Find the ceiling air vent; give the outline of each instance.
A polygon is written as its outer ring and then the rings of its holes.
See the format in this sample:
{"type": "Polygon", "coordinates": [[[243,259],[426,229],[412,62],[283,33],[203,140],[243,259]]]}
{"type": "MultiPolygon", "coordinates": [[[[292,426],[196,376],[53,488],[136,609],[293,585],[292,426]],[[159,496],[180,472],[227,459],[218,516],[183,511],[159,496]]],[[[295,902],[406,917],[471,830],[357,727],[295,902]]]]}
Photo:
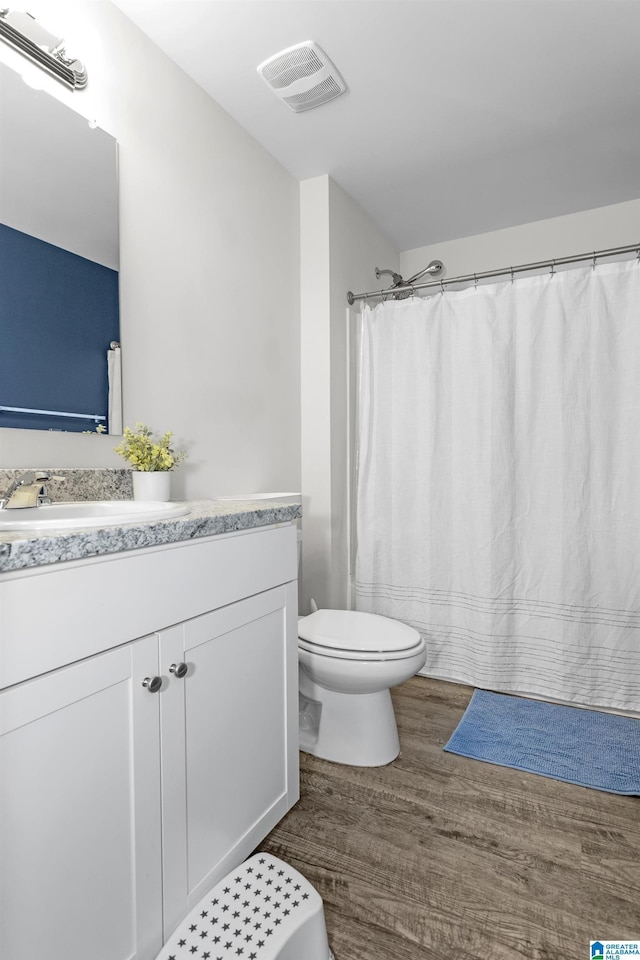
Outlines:
{"type": "Polygon", "coordinates": [[[333,64],[319,46],[314,41],[306,41],[281,51],[268,59],[258,66],[257,70],[275,94],[295,112],[302,112],[321,105],[337,97],[346,91],[346,85],[333,64]]]}

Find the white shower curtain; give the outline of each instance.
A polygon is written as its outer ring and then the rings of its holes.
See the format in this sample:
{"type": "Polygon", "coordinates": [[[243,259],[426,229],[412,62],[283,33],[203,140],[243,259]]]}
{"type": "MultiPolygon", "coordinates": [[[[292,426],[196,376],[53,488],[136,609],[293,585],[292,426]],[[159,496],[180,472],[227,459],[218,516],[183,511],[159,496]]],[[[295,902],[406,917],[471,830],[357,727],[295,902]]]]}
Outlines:
{"type": "Polygon", "coordinates": [[[528,693],[577,703],[640,711],[640,263],[632,261],[536,276],[418,299],[386,302],[363,310],[358,416],[356,607],[409,622],[426,637],[428,674],[499,691],[528,693]]]}

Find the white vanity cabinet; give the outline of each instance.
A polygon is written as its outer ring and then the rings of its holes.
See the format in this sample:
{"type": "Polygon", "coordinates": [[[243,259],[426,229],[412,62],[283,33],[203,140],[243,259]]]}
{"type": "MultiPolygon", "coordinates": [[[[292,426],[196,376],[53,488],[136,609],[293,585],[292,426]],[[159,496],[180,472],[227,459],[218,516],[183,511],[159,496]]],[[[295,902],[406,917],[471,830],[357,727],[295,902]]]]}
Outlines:
{"type": "Polygon", "coordinates": [[[296,529],[286,526],[217,537],[2,575],[0,586],[0,957],[12,960],[152,960],[174,927],[213,884],[249,854],[298,798],[296,529]]]}
{"type": "Polygon", "coordinates": [[[157,707],[140,685],[149,663],[157,658],[155,638],[147,638],[49,673],[0,692],[0,954],[4,960],[111,960],[154,956],[162,914],[159,777],[160,771],[157,707]]]}
{"type": "MultiPolygon", "coordinates": [[[[288,714],[283,711],[289,681],[286,620],[297,602],[285,585],[254,596],[160,633],[161,676],[172,678],[159,696],[161,707],[164,923],[165,939],[209,888],[250,853],[293,803],[288,780],[292,767],[297,771],[297,756],[287,755],[287,744],[297,752],[297,736],[287,737],[288,714]],[[183,663],[188,670],[183,678],[175,676],[183,663]]],[[[292,707],[297,725],[297,689],[292,707]]],[[[296,635],[297,619],[290,625],[296,635]]]]}

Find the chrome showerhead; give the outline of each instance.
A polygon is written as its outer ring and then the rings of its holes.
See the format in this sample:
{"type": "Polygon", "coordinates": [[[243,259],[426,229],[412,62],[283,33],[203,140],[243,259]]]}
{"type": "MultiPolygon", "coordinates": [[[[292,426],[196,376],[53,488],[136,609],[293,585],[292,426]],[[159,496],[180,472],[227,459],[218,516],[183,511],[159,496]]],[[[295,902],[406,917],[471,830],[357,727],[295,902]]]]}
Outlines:
{"type": "Polygon", "coordinates": [[[407,280],[398,285],[394,285],[400,288],[394,295],[394,299],[398,300],[407,298],[413,295],[415,282],[421,278],[426,274],[433,276],[439,275],[443,269],[443,263],[438,260],[433,260],[424,269],[407,280]]]}
{"type": "Polygon", "coordinates": [[[404,283],[402,276],[394,271],[389,269],[380,269],[376,267],[375,272],[376,278],[379,279],[384,274],[391,275],[393,282],[392,287],[398,286],[404,283]]]}
{"type": "MultiPolygon", "coordinates": [[[[433,276],[439,275],[443,269],[443,263],[439,260],[433,260],[422,270],[407,280],[404,280],[401,275],[392,270],[375,268],[376,279],[380,279],[383,274],[389,274],[392,278],[393,282],[389,288],[390,290],[401,287],[410,287],[427,273],[433,276]]],[[[411,295],[408,290],[406,296],[411,295]]]]}
{"type": "Polygon", "coordinates": [[[406,285],[411,285],[428,273],[432,276],[437,276],[443,271],[443,263],[439,260],[432,260],[423,270],[414,275],[406,281],[405,280],[406,285]]]}

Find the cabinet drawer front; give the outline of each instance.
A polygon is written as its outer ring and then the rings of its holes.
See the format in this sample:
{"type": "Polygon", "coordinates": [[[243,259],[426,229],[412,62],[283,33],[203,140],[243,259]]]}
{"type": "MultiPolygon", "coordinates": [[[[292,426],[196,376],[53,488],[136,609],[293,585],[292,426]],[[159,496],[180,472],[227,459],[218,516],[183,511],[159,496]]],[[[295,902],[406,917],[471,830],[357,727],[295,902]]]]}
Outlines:
{"type": "Polygon", "coordinates": [[[0,582],[0,689],[103,651],[297,578],[296,527],[290,525],[186,542],[28,571],[24,576],[7,575],[0,582]]]}

